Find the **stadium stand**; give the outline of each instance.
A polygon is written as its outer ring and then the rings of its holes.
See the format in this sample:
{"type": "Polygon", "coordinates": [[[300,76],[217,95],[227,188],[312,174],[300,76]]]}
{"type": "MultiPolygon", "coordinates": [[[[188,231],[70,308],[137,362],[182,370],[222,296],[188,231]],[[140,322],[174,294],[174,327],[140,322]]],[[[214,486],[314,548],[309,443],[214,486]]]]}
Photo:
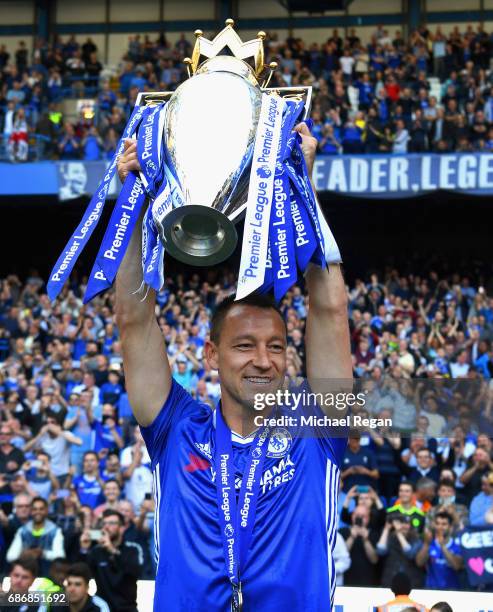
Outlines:
{"type": "MultiPolygon", "coordinates": [[[[314,134],[319,141],[319,153],[329,155],[342,153],[484,151],[493,151],[493,74],[490,69],[493,45],[491,37],[482,26],[469,26],[462,33],[457,25],[447,36],[438,25],[434,32],[423,26],[404,39],[399,29],[392,34],[379,25],[368,44],[362,44],[355,28],[343,39],[336,28],[324,44],[313,44],[296,37],[280,41],[274,32],[268,39],[267,62],[276,61],[279,67],[272,82],[273,86],[310,85],[314,88],[312,115],[314,134]]],[[[187,76],[182,59],[191,53],[191,45],[184,35],[172,46],[163,33],[155,41],[148,36],[130,35],[127,50],[118,71],[104,66],[98,58],[98,49],[90,37],[79,42],[74,34],[64,41],[60,36],[52,44],[39,39],[30,58],[23,40],[12,55],[0,44],[0,110],[2,129],[1,160],[24,161],[28,159],[97,160],[111,157],[117,137],[140,91],[173,91],[187,76]],[[62,102],[68,99],[89,101],[79,109],[75,119],[63,117],[62,102]]]]}

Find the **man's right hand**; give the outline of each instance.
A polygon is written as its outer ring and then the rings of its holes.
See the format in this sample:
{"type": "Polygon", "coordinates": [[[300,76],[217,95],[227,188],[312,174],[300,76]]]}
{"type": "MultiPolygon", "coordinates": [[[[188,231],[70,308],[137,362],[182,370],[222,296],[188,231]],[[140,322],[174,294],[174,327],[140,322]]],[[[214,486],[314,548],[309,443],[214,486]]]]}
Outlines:
{"type": "Polygon", "coordinates": [[[124,145],[125,148],[118,160],[117,165],[118,174],[121,182],[123,183],[131,171],[138,173],[141,169],[137,156],[137,144],[135,139],[126,139],[124,145]]]}

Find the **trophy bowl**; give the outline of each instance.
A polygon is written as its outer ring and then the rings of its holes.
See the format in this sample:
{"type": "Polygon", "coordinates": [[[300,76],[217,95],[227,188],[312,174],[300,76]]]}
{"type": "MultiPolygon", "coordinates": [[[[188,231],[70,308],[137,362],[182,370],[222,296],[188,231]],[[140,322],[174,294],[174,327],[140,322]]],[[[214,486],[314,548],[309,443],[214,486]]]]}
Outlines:
{"type": "Polygon", "coordinates": [[[165,116],[164,135],[169,165],[183,191],[184,205],[173,209],[164,219],[159,229],[166,251],[184,263],[203,266],[215,264],[228,258],[235,249],[237,237],[234,221],[244,212],[247,196],[247,169],[251,158],[261,104],[262,90],[245,77],[250,69],[246,63],[233,57],[223,56],[207,60],[192,78],[180,85],[167,104],[165,116]]]}

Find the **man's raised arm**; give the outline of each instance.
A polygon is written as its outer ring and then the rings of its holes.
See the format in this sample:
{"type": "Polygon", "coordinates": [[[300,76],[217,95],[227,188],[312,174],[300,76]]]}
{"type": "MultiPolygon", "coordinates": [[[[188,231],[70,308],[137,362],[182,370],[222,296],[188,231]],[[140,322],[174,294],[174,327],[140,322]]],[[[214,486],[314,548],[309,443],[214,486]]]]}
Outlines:
{"type": "MultiPolygon", "coordinates": [[[[116,278],[116,322],[121,336],[124,372],[129,399],[134,414],[139,424],[145,426],[151,424],[159,412],[168,396],[171,386],[171,373],[166,350],[165,341],[157,322],[155,310],[155,293],[151,288],[142,302],[142,293],[133,294],[142,284],[141,252],[141,227],[142,215],[137,223],[128,248],[116,278]]],[[[135,143],[127,142],[125,151],[118,163],[119,180],[124,181],[129,172],[139,170],[135,143]]]]}
{"type": "MultiPolygon", "coordinates": [[[[319,386],[328,387],[328,380],[338,380],[337,386],[342,390],[350,391],[352,386],[352,364],[348,320],[346,287],[339,264],[330,264],[327,270],[310,263],[305,276],[309,298],[309,305],[305,335],[307,379],[315,392],[319,386]]],[[[302,123],[295,128],[302,138],[301,146],[309,174],[312,173],[317,145],[316,139],[312,137],[306,125],[302,123]]],[[[332,389],[326,388],[326,392],[332,389]]]]}
{"type": "Polygon", "coordinates": [[[339,264],[330,264],[327,271],[311,263],[306,275],[309,300],[309,307],[306,328],[306,351],[307,375],[309,382],[318,381],[338,380],[345,386],[343,381],[347,381],[350,386],[352,379],[352,366],[348,320],[346,288],[339,264]]]}

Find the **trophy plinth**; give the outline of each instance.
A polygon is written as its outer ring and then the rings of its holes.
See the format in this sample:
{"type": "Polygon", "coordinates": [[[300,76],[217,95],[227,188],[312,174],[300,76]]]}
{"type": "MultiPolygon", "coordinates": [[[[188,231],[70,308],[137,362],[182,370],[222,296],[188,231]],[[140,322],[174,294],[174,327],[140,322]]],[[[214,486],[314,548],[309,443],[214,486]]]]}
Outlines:
{"type": "Polygon", "coordinates": [[[230,257],[234,250],[238,239],[234,223],[226,216],[217,210],[199,205],[189,205],[171,210],[162,223],[162,233],[165,249],[175,258],[183,263],[194,266],[210,266],[218,264],[230,257]]]}

